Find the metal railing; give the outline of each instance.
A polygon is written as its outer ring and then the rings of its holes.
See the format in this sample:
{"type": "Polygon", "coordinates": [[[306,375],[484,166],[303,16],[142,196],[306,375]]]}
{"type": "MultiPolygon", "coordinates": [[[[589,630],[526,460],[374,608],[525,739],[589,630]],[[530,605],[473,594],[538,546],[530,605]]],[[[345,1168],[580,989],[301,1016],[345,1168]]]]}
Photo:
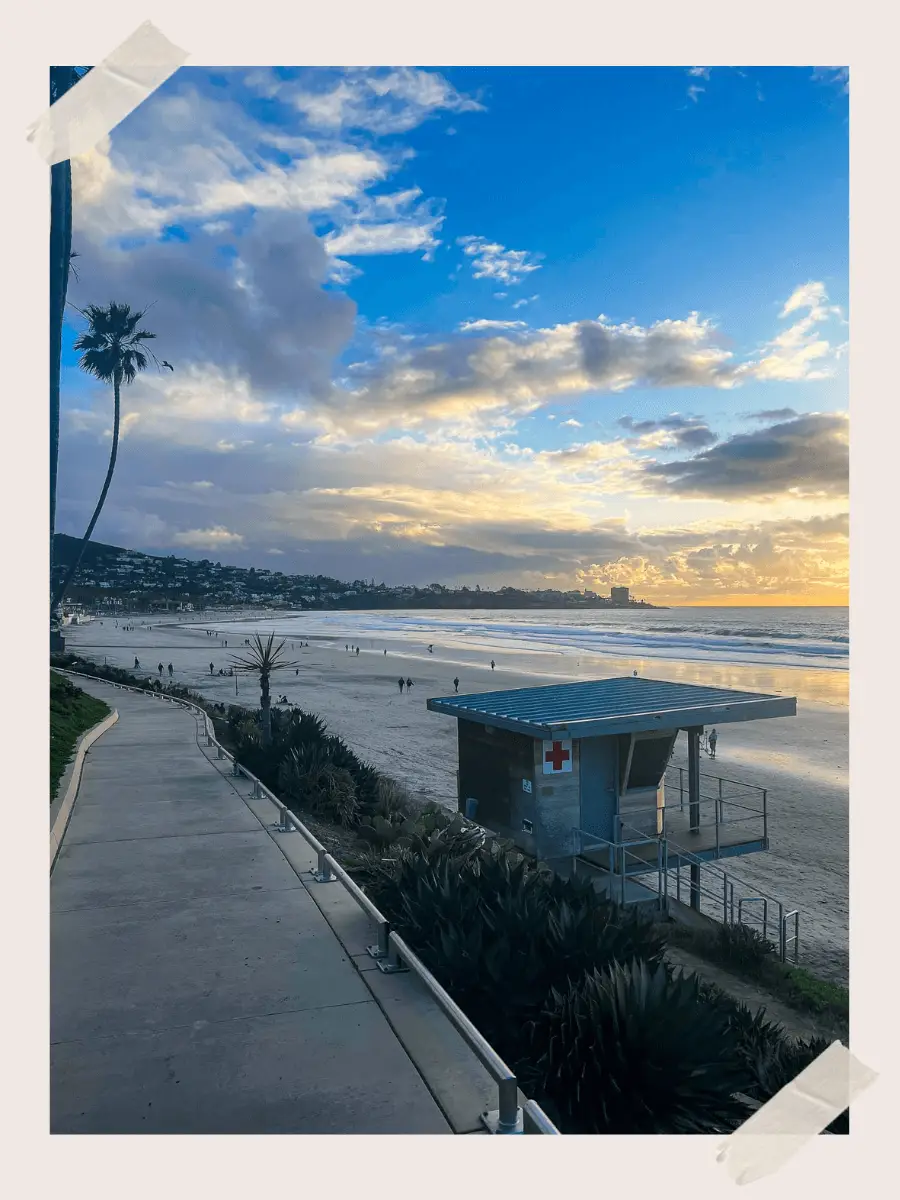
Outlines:
{"type": "Polygon", "coordinates": [[[628,841],[613,842],[576,827],[573,832],[572,874],[577,876],[579,860],[584,864],[598,866],[583,856],[593,851],[601,851],[605,856],[610,888],[610,898],[615,900],[614,890],[618,892],[618,903],[624,905],[651,901],[656,895],[658,910],[665,913],[667,902],[667,844],[665,839],[640,835],[628,841]],[[656,871],[657,885],[655,892],[650,882],[645,882],[648,875],[656,871]],[[649,858],[635,852],[634,847],[646,848],[653,857],[649,858]],[[655,858],[655,868],[651,864],[655,858]]]}
{"type": "Polygon", "coordinates": [[[757,929],[766,941],[771,941],[770,930],[778,940],[774,944],[781,962],[787,962],[789,954],[789,946],[793,944],[793,962],[799,960],[799,909],[786,911],[784,902],[760,892],[757,886],[709,861],[701,859],[681,847],[671,844],[672,855],[667,864],[667,873],[674,878],[674,885],[670,884],[669,892],[678,902],[687,903],[703,913],[703,899],[707,901],[707,915],[715,915],[725,924],[735,924],[757,929]],[[682,869],[694,868],[694,878],[682,881],[682,869]],[[792,920],[795,932],[788,938],[788,924],[792,920]]]}
{"type": "MultiPolygon", "coordinates": [[[[724,818],[726,809],[735,809],[752,814],[742,820],[749,821],[754,818],[761,823],[762,841],[768,841],[767,789],[744,782],[699,771],[700,803],[714,803],[717,823],[735,823],[742,818],[724,818]]],[[[672,813],[675,808],[675,803],[668,804],[668,794],[678,793],[678,812],[683,813],[686,807],[692,819],[696,814],[691,813],[688,779],[689,771],[685,767],[669,765],[665,772],[663,780],[667,806],[672,813]]]]}
{"type": "Polygon", "coordinates": [[[408,971],[414,973],[475,1054],[498,1087],[498,1108],[481,1114],[481,1120],[488,1132],[498,1134],[542,1133],[556,1135],[560,1132],[534,1100],[527,1100],[523,1109],[518,1103],[518,1085],[516,1076],[413,951],[391,927],[390,923],[366,894],[290,809],[219,743],[209,713],[193,702],[155,690],[139,688],[68,669],[54,668],[62,673],[90,679],[121,689],[155,697],[185,707],[201,720],[200,728],[209,748],[216,747],[218,759],[231,761],[233,776],[242,776],[253,784],[252,798],[266,798],[279,810],[278,830],[282,832],[298,831],[316,855],[318,865],[310,872],[318,883],[340,882],[376,928],[376,942],[366,950],[384,973],[408,971]]]}
{"type": "Polygon", "coordinates": [[[767,791],[759,788],[762,796],[762,807],[744,803],[727,796],[703,796],[693,804],[686,802],[668,803],[668,791],[665,804],[623,809],[618,818],[621,823],[638,830],[645,836],[661,836],[667,838],[698,835],[710,830],[709,849],[715,849],[717,857],[725,846],[760,841],[767,843],[768,835],[767,808],[767,791]]]}

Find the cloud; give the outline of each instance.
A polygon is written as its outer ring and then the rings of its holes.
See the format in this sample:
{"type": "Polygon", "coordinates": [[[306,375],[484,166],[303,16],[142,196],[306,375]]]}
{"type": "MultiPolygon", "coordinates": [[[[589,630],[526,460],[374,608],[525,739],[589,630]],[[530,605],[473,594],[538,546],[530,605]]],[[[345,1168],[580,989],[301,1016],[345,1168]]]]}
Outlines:
{"type": "Polygon", "coordinates": [[[621,417],[617,422],[620,427],[639,435],[640,442],[646,446],[676,446],[694,449],[710,445],[718,439],[705,421],[697,417],[684,417],[676,413],[660,419],[647,419],[636,421],[630,416],[621,417]],[[648,439],[647,435],[663,435],[648,439]]]}
{"type": "Polygon", "coordinates": [[[457,239],[457,244],[461,246],[465,255],[472,259],[472,270],[474,278],[485,278],[499,281],[508,285],[519,284],[529,274],[540,269],[540,256],[527,251],[507,249],[499,243],[491,242],[482,236],[468,235],[457,239]]]}
{"type": "Polygon", "coordinates": [[[687,69],[687,74],[692,77],[701,78],[708,81],[710,77],[711,68],[707,66],[694,66],[687,69]]]}
{"type": "Polygon", "coordinates": [[[536,294],[527,298],[522,298],[516,301],[512,304],[512,308],[515,310],[534,302],[540,297],[536,294]]]}
{"type": "Polygon", "coordinates": [[[782,308],[779,318],[784,319],[795,313],[805,311],[805,315],[766,344],[757,360],[747,364],[740,370],[760,380],[775,380],[792,381],[802,379],[812,380],[828,378],[834,373],[834,362],[846,348],[846,344],[835,347],[821,332],[821,324],[836,318],[843,320],[841,308],[827,303],[828,297],[825,285],[821,282],[811,281],[796,288],[782,308]]]}
{"type": "Polygon", "coordinates": [[[411,152],[393,142],[385,150],[341,135],[352,127],[385,134],[410,128],[440,108],[476,111],[480,104],[455,92],[439,75],[404,67],[393,72],[351,72],[347,77],[313,70],[302,73],[319,86],[324,78],[331,81],[320,98],[345,96],[344,118],[336,127],[308,120],[293,102],[297,95],[317,96],[296,80],[279,80],[265,72],[256,74],[279,109],[279,121],[255,119],[245,107],[202,91],[200,72],[181,71],[172,85],[176,90],[155,95],[91,153],[72,162],[77,234],[98,241],[127,237],[155,240],[177,225],[191,237],[197,227],[212,236],[240,228],[247,214],[264,210],[308,215],[327,236],[327,249],[335,258],[329,278],[346,284],[359,271],[345,262],[346,256],[418,252],[429,259],[440,242],[437,235],[444,220],[441,201],[423,197],[418,187],[377,194],[373,192],[407,161],[411,152]],[[366,125],[367,104],[373,119],[366,125]]]}
{"type": "Polygon", "coordinates": [[[654,599],[677,603],[720,600],[737,596],[811,598],[815,602],[845,603],[848,584],[848,515],[842,513],[804,519],[781,519],[741,525],[643,531],[635,535],[641,551],[590,565],[576,573],[578,585],[602,591],[611,586],[629,586],[634,592],[652,595],[654,599]]]}
{"type": "Polygon", "coordinates": [[[218,550],[244,546],[244,536],[231,532],[223,526],[215,526],[207,529],[196,529],[174,533],[172,541],[175,545],[197,550],[218,550]]]}
{"type": "Polygon", "coordinates": [[[687,94],[691,101],[697,103],[699,97],[706,89],[698,85],[690,85],[687,90],[687,94]]]}
{"type": "Polygon", "coordinates": [[[134,307],[152,304],[145,323],[157,334],[158,353],[176,366],[168,385],[181,389],[181,402],[185,400],[185,384],[195,391],[199,380],[192,372],[212,373],[227,389],[244,388],[248,405],[262,403],[259,394],[251,396],[249,390],[285,389],[291,393],[324,396],[330,391],[332,361],[354,333],[355,305],[345,296],[323,289],[331,262],[320,239],[316,238],[302,214],[262,211],[247,223],[239,237],[200,232],[190,241],[147,242],[125,251],[104,240],[78,240],[85,268],[70,286],[70,298],[79,309],[87,303],[107,304],[111,297],[127,297],[134,307]]]}
{"type": "Polygon", "coordinates": [[[848,423],[845,413],[807,415],[748,434],[739,434],[687,460],[648,464],[644,469],[648,478],[658,480],[659,490],[680,496],[698,496],[721,499],[758,498],[788,495],[801,498],[822,497],[842,497],[847,494],[849,466],[848,423]]]}
{"type": "Polygon", "coordinates": [[[571,418],[561,422],[561,426],[566,427],[581,428],[583,427],[583,423],[573,418],[571,418]]]}
{"type": "Polygon", "coordinates": [[[527,328],[526,322],[514,320],[500,320],[481,318],[460,323],[458,327],[460,332],[481,332],[489,330],[503,331],[527,328]]]}
{"type": "Polygon", "coordinates": [[[486,111],[477,99],[459,92],[440,73],[408,67],[393,68],[349,68],[339,71],[315,69],[305,71],[302,78],[280,78],[272,72],[254,72],[247,78],[250,84],[270,98],[276,97],[291,104],[313,130],[337,135],[353,131],[365,131],[379,135],[407,132],[442,111],[456,113],[486,111]]]}
{"type": "Polygon", "coordinates": [[[812,72],[812,78],[817,81],[834,86],[838,86],[843,93],[847,94],[849,90],[849,81],[850,71],[849,66],[831,66],[829,67],[815,67],[812,72]]]}
{"type": "MultiPolygon", "coordinates": [[[[411,429],[452,420],[469,430],[501,429],[551,399],[595,392],[621,392],[634,387],[731,389],[754,379],[819,379],[836,354],[826,340],[809,332],[817,321],[831,314],[816,302],[802,320],[815,344],[812,353],[774,341],[741,361],[727,345],[713,322],[694,313],[682,319],[665,318],[647,326],[627,322],[615,324],[606,316],[543,328],[507,330],[485,325],[442,340],[399,341],[387,352],[354,365],[346,392],[333,392],[325,418],[341,430],[411,429]]],[[[683,434],[682,444],[697,446],[713,437],[695,425],[693,432],[683,434]]]]}
{"type": "Polygon", "coordinates": [[[767,409],[739,414],[745,419],[764,421],[782,421],[797,417],[799,415],[797,411],[789,407],[784,407],[776,409],[767,409]]]}

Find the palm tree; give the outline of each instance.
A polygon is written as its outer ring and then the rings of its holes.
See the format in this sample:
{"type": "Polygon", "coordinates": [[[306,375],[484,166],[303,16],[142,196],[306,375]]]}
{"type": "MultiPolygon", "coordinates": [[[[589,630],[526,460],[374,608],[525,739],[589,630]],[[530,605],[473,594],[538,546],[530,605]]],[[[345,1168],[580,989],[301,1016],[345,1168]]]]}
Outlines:
{"type": "Polygon", "coordinates": [[[122,383],[131,384],[139,373],[148,367],[149,358],[158,361],[144,343],[154,338],[155,334],[138,328],[146,310],[133,312],[128,304],[112,302],[106,308],[90,304],[81,314],[88,320],[88,328],[81,333],[74,344],[74,350],[82,352],[80,367],[104,383],[112,383],[114,391],[114,415],[111,452],[106,476],[100,496],[78,551],[62,583],[52,595],[51,614],[56,611],[77,571],[106,499],[116,464],[120,423],[120,393],[122,383]]]}
{"type": "Polygon", "coordinates": [[[276,646],[273,632],[265,643],[258,633],[251,639],[249,652],[244,656],[232,656],[232,663],[236,668],[251,671],[259,675],[261,694],[261,742],[264,747],[271,745],[271,715],[270,676],[276,670],[295,667],[298,663],[286,660],[286,643],[283,639],[276,646]]]}
{"type": "MultiPolygon", "coordinates": [[[[51,166],[50,277],[50,576],[52,581],[53,570],[58,458],[59,446],[60,385],[62,334],[69,272],[73,255],[71,248],[72,234],[72,198],[70,161],[66,160],[51,166]]],[[[50,67],[50,104],[56,103],[91,67],[50,67]]],[[[51,621],[56,607],[51,606],[51,621]]]]}

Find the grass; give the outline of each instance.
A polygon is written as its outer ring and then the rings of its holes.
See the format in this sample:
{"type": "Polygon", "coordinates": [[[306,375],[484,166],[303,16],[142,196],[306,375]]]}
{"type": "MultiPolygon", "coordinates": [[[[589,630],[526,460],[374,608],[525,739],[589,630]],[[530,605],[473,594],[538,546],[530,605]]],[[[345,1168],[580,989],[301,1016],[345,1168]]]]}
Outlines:
{"type": "Polygon", "coordinates": [[[768,953],[741,953],[743,947],[737,944],[741,939],[729,938],[729,926],[713,932],[672,923],[666,927],[669,941],[730,972],[737,977],[766,989],[774,997],[797,1012],[811,1014],[831,1022],[839,1029],[846,1029],[849,1021],[849,993],[846,988],[815,976],[807,969],[779,961],[773,947],[768,953]]]}
{"type": "Polygon", "coordinates": [[[105,703],[86,694],[64,677],[51,671],[50,676],[50,802],[55,799],[60,780],[72,756],[79,737],[110,714],[110,709],[105,703]]]}

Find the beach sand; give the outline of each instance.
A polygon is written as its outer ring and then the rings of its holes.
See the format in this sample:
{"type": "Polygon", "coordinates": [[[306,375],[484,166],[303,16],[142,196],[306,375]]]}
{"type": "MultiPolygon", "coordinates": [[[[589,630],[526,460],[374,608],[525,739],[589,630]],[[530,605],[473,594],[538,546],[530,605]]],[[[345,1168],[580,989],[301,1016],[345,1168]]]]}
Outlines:
{"type": "MultiPolygon", "coordinates": [[[[236,679],[209,675],[209,663],[225,669],[251,632],[285,634],[299,667],[273,675],[272,693],[321,715],[357,754],[405,783],[414,797],[456,809],[456,721],[427,711],[425,699],[453,694],[453,676],[460,676],[460,694],[544,684],[570,679],[629,675],[635,670],[644,677],[798,696],[798,716],[722,726],[715,761],[703,760],[702,770],[768,789],[770,851],[725,861],[722,865],[750,884],[800,910],[801,964],[843,984],[848,978],[848,671],[747,666],[655,659],[619,659],[594,654],[577,659],[550,652],[485,652],[436,643],[431,654],[425,644],[397,638],[359,639],[359,657],[343,649],[356,635],[324,638],[304,633],[302,617],[261,619],[228,631],[219,613],[220,637],[208,637],[205,626],[168,620],[149,627],[136,617],[134,630],[126,631],[111,618],[64,630],[68,649],[131,670],[137,655],[145,675],[156,678],[158,661],[173,664],[175,680],[218,702],[258,706],[259,690],[247,676],[236,679]],[[413,678],[412,694],[399,694],[398,676],[413,678]]],[[[674,762],[684,764],[684,746],[679,744],[674,762]]]]}

